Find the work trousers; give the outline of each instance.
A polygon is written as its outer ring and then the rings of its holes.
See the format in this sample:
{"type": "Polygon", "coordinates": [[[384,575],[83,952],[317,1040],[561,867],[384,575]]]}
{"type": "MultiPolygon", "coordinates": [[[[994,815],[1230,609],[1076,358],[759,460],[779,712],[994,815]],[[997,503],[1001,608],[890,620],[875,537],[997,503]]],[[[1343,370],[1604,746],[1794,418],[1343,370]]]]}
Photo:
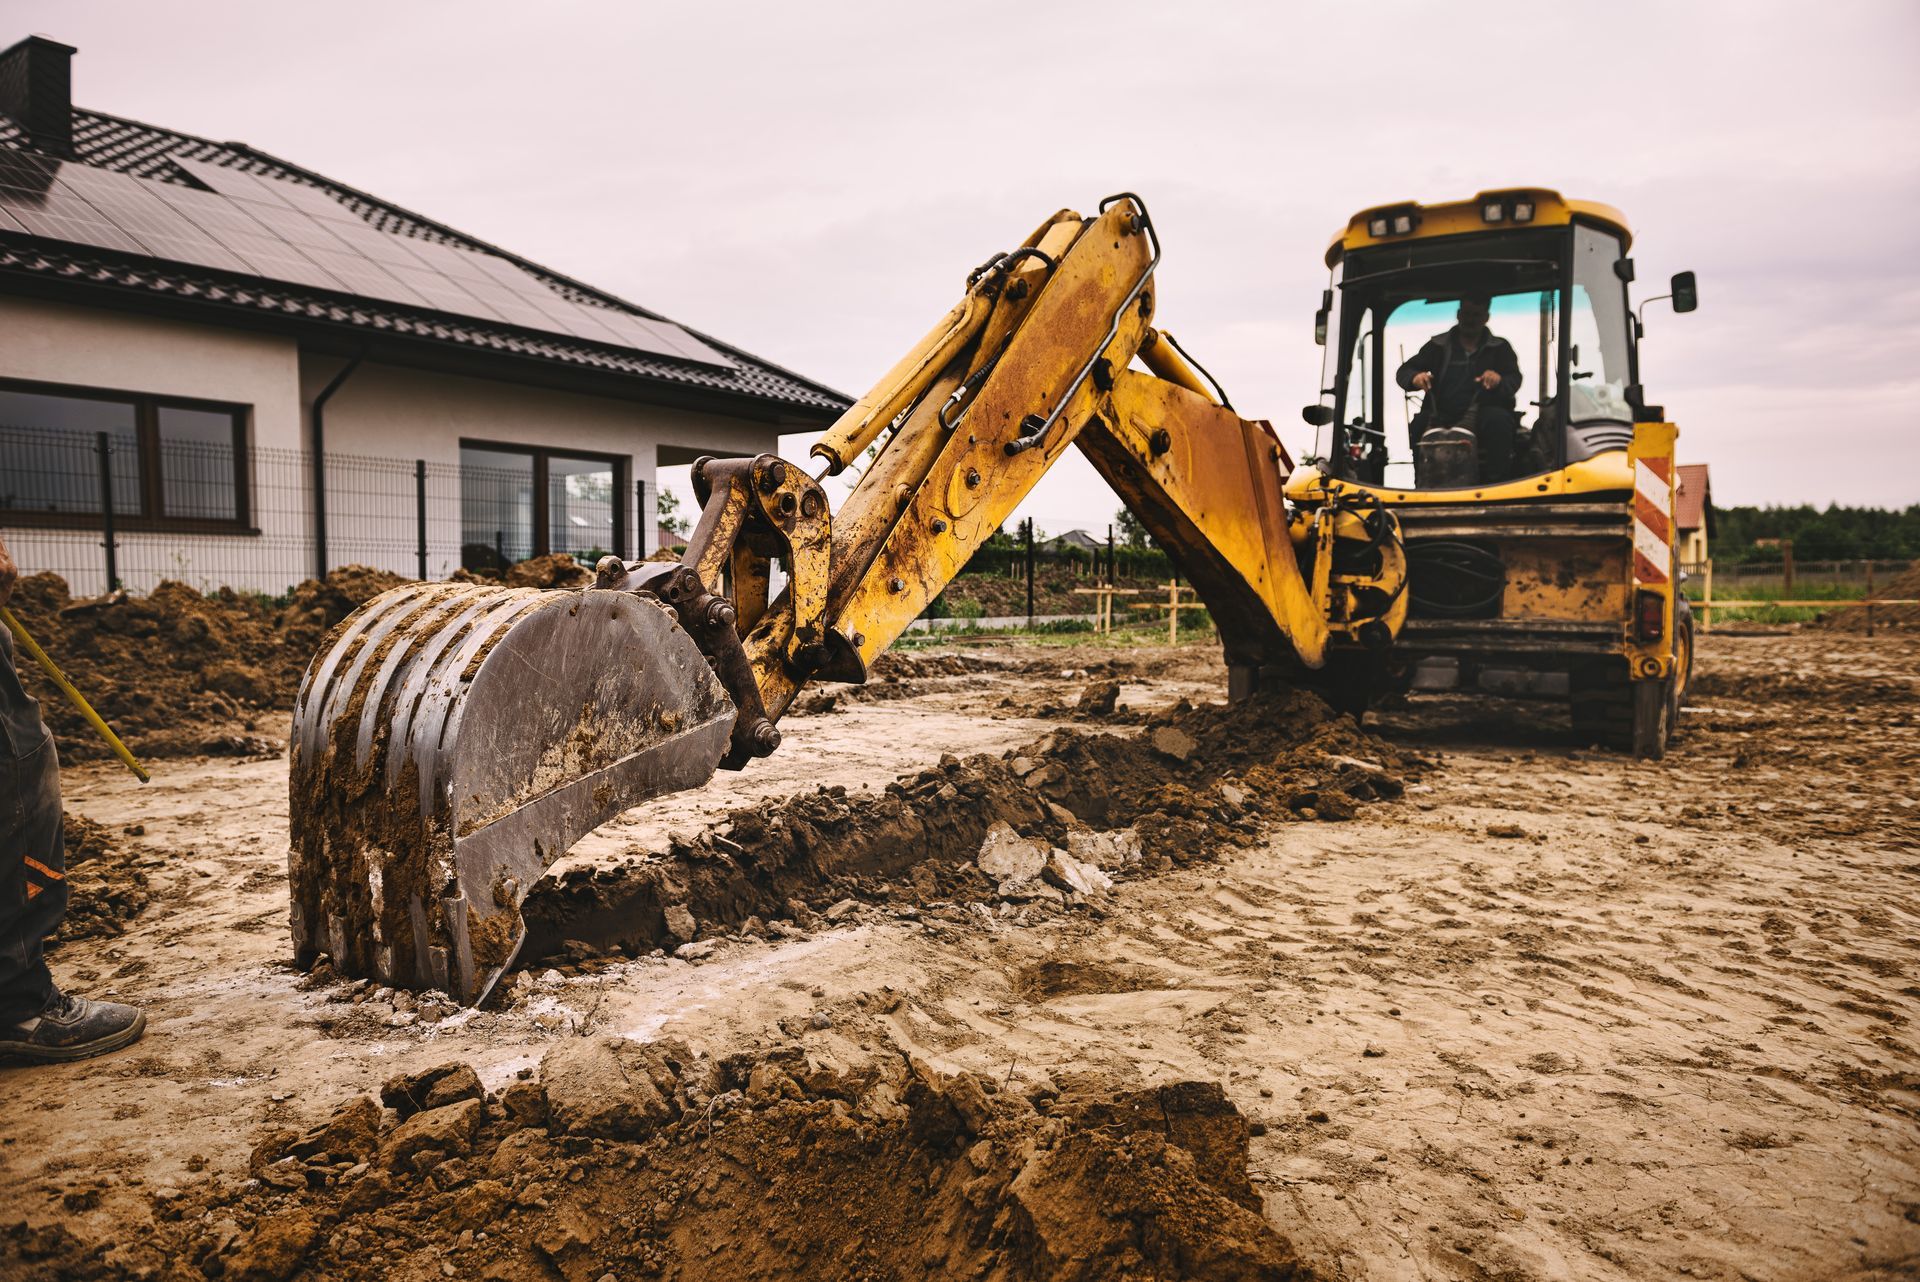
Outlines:
{"type": "MultiPolygon", "coordinates": [[[[16,753],[8,736],[0,735],[0,1024],[13,1023],[41,1012],[54,992],[52,978],[43,958],[45,942],[62,921],[68,901],[57,751],[52,736],[40,726],[37,743],[24,742],[25,752],[16,753]]],[[[8,689],[19,690],[10,665],[10,647],[0,646],[0,662],[10,669],[0,675],[0,699],[8,689]]],[[[13,723],[17,728],[25,718],[16,718],[13,723]]]]}

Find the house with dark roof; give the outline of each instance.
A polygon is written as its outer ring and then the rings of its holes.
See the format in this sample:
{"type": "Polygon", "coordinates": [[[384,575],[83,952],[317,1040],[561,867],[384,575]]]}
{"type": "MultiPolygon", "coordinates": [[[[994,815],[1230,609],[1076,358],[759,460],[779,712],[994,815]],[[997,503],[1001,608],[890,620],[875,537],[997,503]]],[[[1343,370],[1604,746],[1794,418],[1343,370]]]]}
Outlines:
{"type": "Polygon", "coordinates": [[[357,561],[428,578],[559,551],[584,556],[650,551],[655,470],[713,456],[773,452],[780,433],[822,428],[850,403],[841,393],[646,308],[240,142],[218,142],[72,105],[72,47],[35,35],[0,55],[0,519],[23,570],[57,569],[85,592],[119,581],[141,591],[162,578],[275,593],[321,569],[357,561]]]}
{"type": "Polygon", "coordinates": [[[1710,487],[1709,466],[1703,463],[1678,465],[1675,501],[1675,523],[1678,536],[1678,554],[1681,565],[1700,566],[1709,559],[1709,539],[1713,524],[1713,510],[1710,487]]]}

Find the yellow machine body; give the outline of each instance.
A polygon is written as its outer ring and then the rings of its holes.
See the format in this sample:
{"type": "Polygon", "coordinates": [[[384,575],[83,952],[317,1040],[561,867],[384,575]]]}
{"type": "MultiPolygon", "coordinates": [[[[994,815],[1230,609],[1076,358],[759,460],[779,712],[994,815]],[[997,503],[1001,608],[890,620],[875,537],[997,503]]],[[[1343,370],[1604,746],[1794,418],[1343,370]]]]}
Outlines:
{"type": "MultiPolygon", "coordinates": [[[[1391,658],[1373,677],[1374,688],[1448,689],[1527,697],[1561,697],[1573,704],[1576,728],[1645,756],[1662,755],[1690,676],[1693,638],[1674,551],[1674,455],[1678,429],[1644,401],[1638,382],[1639,322],[1625,304],[1631,234],[1620,211],[1538,187],[1482,192],[1471,200],[1432,205],[1404,201],[1362,209],[1332,241],[1325,258],[1339,278],[1342,311],[1371,308],[1333,339],[1333,409],[1316,420],[1334,428],[1333,448],[1292,473],[1285,493],[1297,510],[1311,512],[1320,502],[1381,503],[1396,516],[1405,542],[1410,610],[1391,658]],[[1421,486],[1417,475],[1385,476],[1396,449],[1384,406],[1391,401],[1384,370],[1404,361],[1404,351],[1365,350],[1399,304],[1425,305],[1513,288],[1528,254],[1538,259],[1533,278],[1540,291],[1539,365],[1529,446],[1539,466],[1461,486],[1421,486]],[[1567,341],[1575,308],[1585,303],[1596,337],[1588,342],[1624,352],[1629,381],[1611,411],[1621,422],[1572,424],[1578,381],[1596,379],[1596,369],[1578,370],[1579,347],[1567,341]],[[1480,575],[1488,589],[1472,608],[1448,612],[1433,605],[1433,582],[1447,575],[1480,575]],[[1575,274],[1603,250],[1608,271],[1575,274]],[[1565,310],[1568,329],[1548,327],[1565,310]]],[[[1320,321],[1323,340],[1335,295],[1331,288],[1320,321]]]]}

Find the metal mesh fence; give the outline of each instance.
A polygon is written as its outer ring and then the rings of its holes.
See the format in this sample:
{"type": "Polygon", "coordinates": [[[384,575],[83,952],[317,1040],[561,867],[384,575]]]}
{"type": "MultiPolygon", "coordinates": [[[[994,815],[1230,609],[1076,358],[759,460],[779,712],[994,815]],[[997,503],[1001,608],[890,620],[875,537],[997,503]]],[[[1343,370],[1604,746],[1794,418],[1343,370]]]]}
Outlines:
{"type": "Polygon", "coordinates": [[[144,594],[164,580],[178,580],[204,592],[224,588],[275,596],[327,569],[360,564],[416,578],[443,579],[461,567],[492,573],[541,551],[568,552],[587,563],[608,552],[632,556],[651,529],[653,486],[642,484],[620,493],[607,470],[559,472],[548,476],[546,531],[535,531],[532,477],[509,468],[476,467],[440,461],[329,453],[324,463],[325,526],[315,520],[315,478],[311,451],[270,448],[246,450],[200,441],[139,442],[131,431],[91,433],[0,427],[0,529],[23,573],[50,571],[63,576],[77,595],[95,595],[115,585],[144,594]]]}

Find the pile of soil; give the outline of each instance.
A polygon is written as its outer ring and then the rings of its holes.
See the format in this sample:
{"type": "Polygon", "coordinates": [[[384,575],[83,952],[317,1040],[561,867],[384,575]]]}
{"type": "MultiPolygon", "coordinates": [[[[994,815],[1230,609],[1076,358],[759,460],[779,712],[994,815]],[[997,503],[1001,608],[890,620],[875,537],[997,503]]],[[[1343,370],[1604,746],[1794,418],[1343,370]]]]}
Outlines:
{"type": "Polygon", "coordinates": [[[1132,827],[1145,854],[1133,870],[1148,873],[1212,857],[1277,822],[1351,819],[1359,805],[1402,795],[1407,771],[1421,767],[1305,691],[1278,691],[1233,705],[1181,706],[1148,722],[1136,736],[1059,730],[1004,756],[946,757],[932,769],[898,779],[879,793],[855,793],[833,785],[771,807],[741,808],[702,833],[674,836],[667,849],[627,863],[576,870],[538,884],[521,909],[529,928],[521,962],[600,949],[636,954],[683,945],[706,934],[765,929],[767,922],[808,922],[816,910],[849,899],[905,898],[917,903],[991,900],[1001,886],[974,862],[996,823],[1055,847],[1072,845],[1076,834],[1132,827]]]}
{"type": "Polygon", "coordinates": [[[592,569],[579,563],[571,554],[559,553],[539,556],[507,567],[503,575],[488,569],[459,568],[450,577],[450,581],[497,584],[513,587],[557,588],[564,589],[582,588],[591,584],[594,578],[592,569]]]}
{"type": "Polygon", "coordinates": [[[79,940],[124,935],[128,924],[146,908],[152,899],[144,866],[151,857],[119,843],[105,826],[68,811],[63,815],[66,873],[70,894],[66,914],[48,945],[79,940]]]}
{"type": "MultiPolygon", "coordinates": [[[[327,631],[368,598],[408,580],[383,571],[350,565],[295,587],[284,605],[224,589],[206,596],[179,582],[165,581],[145,598],[120,593],[77,602],[60,576],[41,572],[18,581],[11,605],[27,630],[130,747],[142,757],[276,753],[280,747],[257,732],[261,713],[290,710],[304,667],[327,631]]],[[[112,753],[79,713],[26,655],[15,655],[24,685],[37,698],[65,761],[106,759],[112,753]]]]}
{"type": "Polygon", "coordinates": [[[389,1082],[306,1132],[272,1131],[256,1147],[244,1183],[211,1178],[159,1203],[153,1229],[114,1243],[84,1243],[65,1228],[0,1228],[0,1268],[48,1278],[401,1279],[486,1278],[498,1281],[670,1277],[686,1282],[815,1278],[1057,1280],[1201,1278],[1240,1282],[1310,1278],[1288,1242],[1265,1223],[1247,1171],[1249,1126],[1215,1083],[1187,1082],[1136,1090],[1093,1079],[1012,1090],[967,1073],[949,1077],[905,1056],[849,1068],[812,1063],[801,1049],[713,1062],[680,1043],[567,1038],[547,1052],[539,1070],[490,1095],[470,1066],[455,1063],[389,1082]]]}
{"type": "MultiPolygon", "coordinates": [[[[1907,630],[1920,629],[1920,605],[1874,607],[1871,614],[1871,623],[1874,629],[1907,630]]],[[[1818,630],[1865,633],[1869,624],[1868,611],[1863,607],[1850,607],[1821,616],[1812,626],[1818,630]]],[[[1915,563],[1890,583],[1876,588],[1872,596],[1876,598],[1906,601],[1920,601],[1920,563],[1915,563]]]]}

